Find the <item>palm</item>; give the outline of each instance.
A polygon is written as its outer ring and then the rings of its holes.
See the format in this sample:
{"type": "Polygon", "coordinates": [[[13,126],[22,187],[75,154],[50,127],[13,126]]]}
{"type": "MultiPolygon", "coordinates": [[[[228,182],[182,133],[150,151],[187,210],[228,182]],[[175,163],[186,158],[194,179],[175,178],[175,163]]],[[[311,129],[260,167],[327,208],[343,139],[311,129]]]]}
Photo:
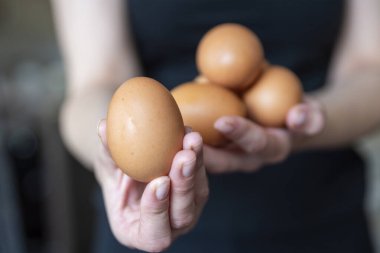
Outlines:
{"type": "Polygon", "coordinates": [[[142,195],[147,184],[136,181],[132,179],[120,171],[119,169],[115,178],[115,183],[107,187],[103,187],[103,193],[105,197],[107,212],[110,218],[110,224],[113,232],[118,239],[123,242],[128,238],[132,239],[136,237],[139,230],[140,220],[140,204],[142,195]]]}

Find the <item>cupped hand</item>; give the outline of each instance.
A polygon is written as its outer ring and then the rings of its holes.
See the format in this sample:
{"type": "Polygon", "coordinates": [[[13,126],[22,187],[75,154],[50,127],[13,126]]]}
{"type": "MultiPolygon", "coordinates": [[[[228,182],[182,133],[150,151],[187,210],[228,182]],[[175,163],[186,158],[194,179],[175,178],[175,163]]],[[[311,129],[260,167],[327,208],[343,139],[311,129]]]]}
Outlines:
{"type": "Polygon", "coordinates": [[[169,247],[175,238],[187,232],[195,225],[208,198],[208,183],[203,160],[203,147],[201,135],[194,132],[188,132],[185,136],[183,142],[183,150],[179,151],[174,157],[169,175],[156,178],[147,184],[133,180],[117,168],[109,153],[105,134],[106,124],[104,120],[99,123],[98,131],[101,141],[97,158],[95,162],[95,174],[102,189],[108,218],[113,234],[120,243],[126,246],[150,252],[159,252],[169,247]]]}
{"type": "Polygon", "coordinates": [[[286,128],[266,128],[259,125],[246,118],[235,116],[228,116],[222,117],[216,121],[214,127],[231,141],[227,146],[220,148],[215,148],[207,146],[204,147],[204,161],[208,171],[214,173],[222,173],[239,171],[248,172],[253,172],[265,165],[281,162],[290,154],[292,150],[296,149],[299,142],[309,137],[318,135],[324,128],[326,119],[325,114],[320,103],[316,100],[309,97],[305,97],[304,102],[297,105],[289,110],[286,121],[286,128]]]}

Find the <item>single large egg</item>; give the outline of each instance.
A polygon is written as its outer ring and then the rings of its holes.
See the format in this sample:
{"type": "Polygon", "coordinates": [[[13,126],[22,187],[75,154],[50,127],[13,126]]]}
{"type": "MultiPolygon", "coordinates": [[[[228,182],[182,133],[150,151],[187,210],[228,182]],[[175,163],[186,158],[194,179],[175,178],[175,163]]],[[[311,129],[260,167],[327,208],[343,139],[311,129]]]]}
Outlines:
{"type": "Polygon", "coordinates": [[[243,97],[250,117],[259,124],[269,127],[281,127],[285,126],[287,114],[290,108],[301,102],[302,96],[302,89],[301,82],[297,76],[290,70],[284,67],[278,66],[268,66],[255,84],[247,91],[245,93],[243,97]]]}
{"type": "Polygon", "coordinates": [[[216,26],[205,34],[198,46],[196,54],[196,61],[199,72],[207,78],[211,82],[236,91],[241,91],[246,89],[255,79],[260,73],[263,65],[264,55],[262,46],[258,37],[248,28],[239,24],[228,23],[216,26]]]}
{"type": "Polygon", "coordinates": [[[219,146],[225,143],[226,141],[225,137],[214,128],[214,124],[217,119],[223,116],[231,115],[244,116],[246,115],[246,110],[242,101],[232,92],[222,87],[210,84],[200,84],[191,82],[180,85],[171,91],[180,109],[185,125],[192,127],[193,130],[198,132],[202,135],[204,143],[213,146],[219,146]]]}
{"type": "Polygon", "coordinates": [[[182,143],[184,135],[184,124],[178,107],[174,99],[168,90],[160,83],[150,78],[142,77],[137,77],[128,80],[119,87],[114,94],[110,102],[107,117],[107,140],[110,152],[113,159],[119,168],[133,179],[143,182],[148,182],[155,178],[168,174],[173,159],[175,155],[182,147],[182,143]]]}

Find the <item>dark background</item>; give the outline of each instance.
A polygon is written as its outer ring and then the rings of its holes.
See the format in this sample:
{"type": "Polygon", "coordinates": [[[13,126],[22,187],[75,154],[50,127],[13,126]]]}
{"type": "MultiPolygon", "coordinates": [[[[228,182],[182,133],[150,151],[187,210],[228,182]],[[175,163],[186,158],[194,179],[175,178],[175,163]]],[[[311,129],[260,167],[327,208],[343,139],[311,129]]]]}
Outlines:
{"type": "Polygon", "coordinates": [[[0,253],[27,252],[35,253],[54,252],[89,252],[93,222],[92,192],[95,182],[92,174],[81,167],[65,149],[59,136],[57,118],[60,104],[64,95],[65,87],[63,68],[56,42],[49,1],[45,0],[0,0],[0,253]]]}

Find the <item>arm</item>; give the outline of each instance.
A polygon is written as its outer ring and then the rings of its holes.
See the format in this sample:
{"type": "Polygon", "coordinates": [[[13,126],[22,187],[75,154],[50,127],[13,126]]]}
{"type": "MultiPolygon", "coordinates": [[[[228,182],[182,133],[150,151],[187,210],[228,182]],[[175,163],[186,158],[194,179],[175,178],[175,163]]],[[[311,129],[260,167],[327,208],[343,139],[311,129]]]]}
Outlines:
{"type": "Polygon", "coordinates": [[[115,88],[127,79],[139,73],[139,66],[128,29],[125,15],[126,11],[122,0],[52,0],[52,4],[59,41],[64,60],[68,86],[60,117],[60,126],[64,142],[71,152],[88,168],[92,168],[98,141],[95,128],[99,120],[105,117],[109,99],[112,95],[115,88]]]}
{"type": "Polygon", "coordinates": [[[380,126],[380,101],[379,97],[380,91],[380,1],[376,0],[348,0],[348,19],[345,25],[342,36],[335,58],[327,88],[314,96],[322,105],[326,113],[326,125],[324,131],[317,135],[311,138],[307,138],[300,142],[298,148],[333,147],[350,143],[356,140],[363,135],[380,126]]]}
{"type": "Polygon", "coordinates": [[[304,103],[294,107],[289,111],[287,119],[288,130],[280,129],[266,129],[257,125],[250,121],[239,117],[223,117],[216,122],[215,127],[234,143],[234,150],[205,147],[205,162],[210,172],[223,172],[239,170],[252,171],[257,169],[266,164],[282,161],[293,151],[318,148],[331,148],[349,144],[354,142],[363,135],[380,126],[380,101],[379,97],[380,91],[380,0],[348,0],[348,13],[340,43],[334,59],[334,63],[331,69],[328,84],[324,90],[313,94],[308,94],[304,103]]]}
{"type": "Polygon", "coordinates": [[[125,25],[123,0],[52,0],[58,33],[63,51],[68,80],[67,94],[62,110],[60,123],[64,140],[71,151],[87,167],[93,167],[95,175],[102,189],[109,222],[114,235],[122,245],[152,252],[158,252],[170,246],[174,239],[190,230],[196,223],[207,200],[208,190],[207,176],[203,164],[202,139],[198,133],[186,133],[183,142],[183,149],[174,157],[169,175],[160,177],[146,184],[135,181],[120,171],[110,157],[106,140],[106,127],[104,119],[98,124],[98,133],[101,143],[96,134],[96,126],[99,120],[105,117],[106,109],[114,89],[126,79],[140,72],[129,34],[125,25]]]}

